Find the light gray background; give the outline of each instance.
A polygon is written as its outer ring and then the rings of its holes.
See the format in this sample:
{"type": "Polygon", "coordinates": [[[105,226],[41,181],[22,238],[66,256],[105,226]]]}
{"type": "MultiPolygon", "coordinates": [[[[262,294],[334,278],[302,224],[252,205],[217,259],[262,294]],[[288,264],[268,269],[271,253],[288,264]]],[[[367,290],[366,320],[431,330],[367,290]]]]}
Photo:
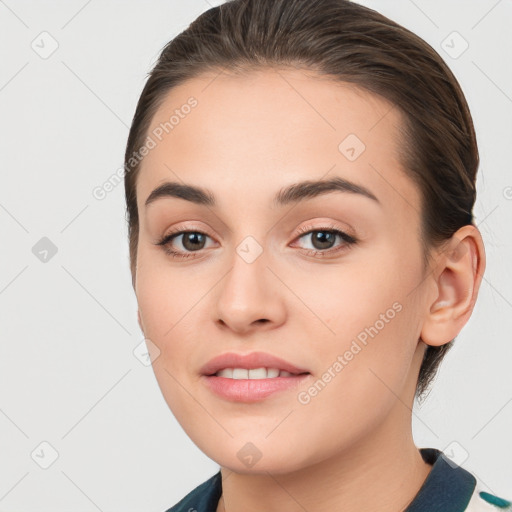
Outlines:
{"type": "MultiPolygon", "coordinates": [[[[132,353],[143,339],[136,320],[136,302],[130,280],[122,182],[100,201],[92,193],[121,168],[128,130],[142,86],[163,45],[214,3],[203,0],[170,1],[72,0],[56,2],[0,0],[0,142],[2,151],[0,201],[1,243],[0,288],[0,510],[7,512],[164,511],[219,469],[187,437],[166,405],[151,370],[132,353]],[[57,253],[43,262],[32,251],[44,236],[57,247],[57,253]],[[51,463],[54,449],[59,457],[46,469],[40,467],[51,463]],[[53,43],[59,46],[53,54],[45,56],[53,43]]],[[[455,460],[478,476],[489,491],[512,499],[512,338],[512,292],[511,263],[512,177],[510,170],[510,145],[512,141],[511,3],[505,0],[441,1],[441,0],[362,1],[422,36],[442,55],[454,71],[467,96],[477,130],[481,159],[475,215],[486,245],[488,265],[474,313],[446,359],[427,401],[414,407],[414,434],[417,445],[449,450],[455,460]],[[460,56],[464,43],[455,31],[470,45],[460,56]]]]}

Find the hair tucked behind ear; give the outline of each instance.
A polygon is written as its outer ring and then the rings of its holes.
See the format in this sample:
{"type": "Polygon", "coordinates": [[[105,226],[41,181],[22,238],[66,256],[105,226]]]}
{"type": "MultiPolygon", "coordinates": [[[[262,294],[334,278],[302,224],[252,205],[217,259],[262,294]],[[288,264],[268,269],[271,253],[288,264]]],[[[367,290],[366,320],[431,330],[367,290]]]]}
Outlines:
{"type": "MultiPolygon", "coordinates": [[[[346,0],[232,0],[206,11],[164,47],[158,60],[151,72],[139,99],[129,134],[125,156],[125,187],[132,281],[135,287],[139,221],[136,197],[136,184],[140,161],[132,156],[143,146],[152,118],[171,88],[204,72],[226,70],[242,73],[254,68],[273,66],[292,66],[311,70],[341,82],[349,82],[389,100],[404,116],[402,158],[403,168],[421,191],[422,232],[420,238],[424,248],[425,262],[429,262],[429,250],[438,247],[464,225],[473,223],[472,211],[475,200],[475,184],[479,158],[473,123],[464,95],[455,77],[439,55],[422,39],[374,10],[346,0]]],[[[416,391],[419,396],[426,390],[444,356],[454,340],[440,347],[428,346],[421,367],[416,391]]]]}

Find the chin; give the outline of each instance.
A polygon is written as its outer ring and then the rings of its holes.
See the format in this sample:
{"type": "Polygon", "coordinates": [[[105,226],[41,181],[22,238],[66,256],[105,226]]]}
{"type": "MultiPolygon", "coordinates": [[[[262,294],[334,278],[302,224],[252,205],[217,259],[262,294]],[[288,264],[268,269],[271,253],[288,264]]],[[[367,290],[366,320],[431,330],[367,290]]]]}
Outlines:
{"type": "Polygon", "coordinates": [[[259,449],[257,445],[247,441],[240,443],[234,441],[232,450],[228,447],[224,446],[216,450],[202,450],[206,455],[224,469],[240,474],[249,475],[287,474],[302,469],[308,465],[308,462],[302,458],[293,459],[293,455],[297,455],[297,450],[283,442],[279,444],[281,451],[272,447],[259,449]]]}

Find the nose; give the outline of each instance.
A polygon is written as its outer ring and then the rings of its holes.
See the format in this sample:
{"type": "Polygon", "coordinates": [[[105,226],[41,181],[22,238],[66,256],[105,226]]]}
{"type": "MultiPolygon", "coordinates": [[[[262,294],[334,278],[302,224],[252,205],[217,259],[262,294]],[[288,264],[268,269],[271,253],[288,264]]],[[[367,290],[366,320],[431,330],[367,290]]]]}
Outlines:
{"type": "Polygon", "coordinates": [[[239,334],[245,334],[255,330],[266,330],[274,328],[280,325],[284,322],[286,314],[284,299],[285,288],[273,272],[268,267],[269,260],[264,250],[253,262],[235,252],[232,259],[232,267],[218,285],[215,308],[216,322],[223,328],[228,328],[239,334]]]}

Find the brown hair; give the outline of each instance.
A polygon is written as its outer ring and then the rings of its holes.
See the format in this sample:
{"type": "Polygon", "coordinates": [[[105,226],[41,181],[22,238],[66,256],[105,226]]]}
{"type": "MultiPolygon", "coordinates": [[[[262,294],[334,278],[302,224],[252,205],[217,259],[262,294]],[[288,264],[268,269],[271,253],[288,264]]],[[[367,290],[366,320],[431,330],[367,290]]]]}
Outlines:
{"type": "MultiPolygon", "coordinates": [[[[138,235],[139,227],[136,194],[136,182],[141,160],[133,157],[144,144],[151,121],[170,89],[185,81],[208,71],[226,70],[243,73],[252,69],[274,66],[289,66],[311,70],[340,82],[349,82],[386,99],[400,111],[404,120],[402,130],[403,144],[401,158],[406,173],[418,186],[421,194],[422,242],[426,262],[431,248],[442,246],[462,225],[473,224],[472,210],[476,197],[475,183],[479,159],[475,133],[469,109],[462,91],[452,72],[433,48],[418,36],[372,9],[344,0],[231,0],[202,14],[164,47],[141,93],[130,130],[125,153],[125,188],[132,283],[135,288],[138,235]]],[[[453,344],[453,340],[441,346],[427,346],[419,374],[416,393],[420,397],[430,384],[443,357],[453,344]]]]}

